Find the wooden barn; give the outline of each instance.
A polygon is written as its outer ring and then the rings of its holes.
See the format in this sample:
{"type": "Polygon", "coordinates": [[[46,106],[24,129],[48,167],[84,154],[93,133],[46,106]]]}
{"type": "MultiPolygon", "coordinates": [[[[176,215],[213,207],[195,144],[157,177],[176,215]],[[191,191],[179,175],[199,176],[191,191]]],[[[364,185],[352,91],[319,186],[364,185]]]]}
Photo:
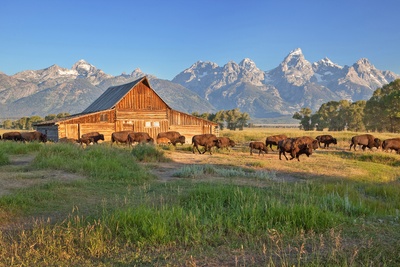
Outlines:
{"type": "Polygon", "coordinates": [[[177,131],[186,137],[186,142],[190,144],[192,135],[209,133],[218,134],[218,124],[181,112],[172,109],[163,101],[151,87],[146,76],[135,81],[122,85],[109,87],[103,94],[81,113],[60,119],[42,122],[35,125],[35,129],[43,133],[47,134],[49,140],[57,141],[63,137],[77,139],[83,134],[90,132],[98,132],[104,135],[106,141],[110,141],[112,133],[118,131],[129,130],[137,132],[146,132],[155,139],[158,133],[169,131],[177,131]]]}

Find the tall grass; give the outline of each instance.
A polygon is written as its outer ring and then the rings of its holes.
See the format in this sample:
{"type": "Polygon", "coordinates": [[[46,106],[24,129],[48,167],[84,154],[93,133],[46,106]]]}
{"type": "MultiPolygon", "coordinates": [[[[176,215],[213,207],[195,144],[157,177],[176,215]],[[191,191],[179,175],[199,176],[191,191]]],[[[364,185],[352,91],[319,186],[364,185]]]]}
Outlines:
{"type": "Polygon", "coordinates": [[[138,184],[148,180],[150,176],[143,168],[138,165],[137,160],[126,150],[100,145],[89,146],[85,150],[70,144],[57,144],[43,147],[39,152],[34,161],[32,167],[39,169],[45,169],[64,170],[69,172],[80,173],[88,176],[93,179],[116,181],[131,181],[138,184]]]}
{"type": "MultiPolygon", "coordinates": [[[[157,162],[164,160],[163,151],[151,146],[137,146],[132,150],[113,148],[106,145],[90,146],[84,149],[66,144],[42,144],[35,149],[37,156],[29,170],[62,170],[84,175],[89,178],[87,182],[63,185],[57,182],[31,187],[0,198],[0,212],[11,207],[20,207],[24,209],[59,201],[71,201],[63,194],[67,194],[83,209],[74,209],[70,215],[60,214],[57,221],[36,219],[34,224],[22,229],[12,227],[8,230],[0,231],[0,266],[50,266],[55,264],[62,266],[194,266],[202,265],[264,266],[400,266],[400,227],[399,212],[400,208],[399,179],[383,183],[378,177],[373,181],[330,179],[313,179],[306,182],[275,182],[275,172],[235,167],[230,168],[211,165],[190,165],[176,171],[176,176],[183,178],[163,183],[156,181],[141,167],[138,161],[157,162]],[[205,177],[223,177],[241,180],[241,185],[209,179],[201,180],[205,177]],[[252,179],[264,179],[268,182],[253,184],[245,182],[252,179]],[[80,203],[82,199],[99,202],[95,205],[80,203]],[[100,209],[99,213],[89,212],[90,208],[100,209]],[[100,195],[104,202],[94,197],[100,195]]],[[[371,162],[373,172],[378,176],[381,168],[396,168],[397,155],[351,153],[348,164],[365,167],[367,162],[371,162]]],[[[328,152],[320,155],[322,159],[345,158],[347,153],[328,152]]],[[[286,164],[295,170],[306,164],[291,164],[286,164]]],[[[252,138],[258,138],[255,131],[252,138]]]]}

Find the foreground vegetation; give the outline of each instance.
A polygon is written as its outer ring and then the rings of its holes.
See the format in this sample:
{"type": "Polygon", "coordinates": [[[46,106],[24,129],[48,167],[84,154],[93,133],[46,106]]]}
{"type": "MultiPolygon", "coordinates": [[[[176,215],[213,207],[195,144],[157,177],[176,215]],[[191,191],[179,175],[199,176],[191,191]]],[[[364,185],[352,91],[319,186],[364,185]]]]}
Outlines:
{"type": "MultiPolygon", "coordinates": [[[[333,133],[338,139],[338,145],[328,150],[319,150],[310,157],[295,161],[279,161],[276,154],[250,157],[246,144],[250,141],[263,139],[276,131],[293,136],[305,135],[297,130],[252,129],[238,132],[228,131],[221,133],[236,140],[239,144],[233,152],[217,151],[212,156],[197,155],[200,162],[183,166],[174,172],[175,179],[161,182],[149,172],[161,162],[167,163],[174,153],[191,153],[187,146],[172,149],[138,146],[131,150],[125,147],[110,147],[107,143],[83,149],[74,145],[0,142],[0,182],[20,180],[26,183],[37,181],[34,185],[20,187],[0,196],[0,265],[7,266],[74,266],[201,266],[398,266],[400,262],[400,224],[399,220],[400,198],[400,157],[393,153],[348,151],[349,132],[333,133]],[[40,181],[44,175],[59,174],[63,171],[80,179],[40,181]],[[34,160],[28,165],[13,165],[11,160],[22,155],[34,155],[34,160]],[[222,164],[208,163],[214,159],[222,164]]],[[[392,137],[392,134],[382,134],[381,139],[392,137]]],[[[311,135],[321,134],[317,132],[307,132],[311,135]]]]}

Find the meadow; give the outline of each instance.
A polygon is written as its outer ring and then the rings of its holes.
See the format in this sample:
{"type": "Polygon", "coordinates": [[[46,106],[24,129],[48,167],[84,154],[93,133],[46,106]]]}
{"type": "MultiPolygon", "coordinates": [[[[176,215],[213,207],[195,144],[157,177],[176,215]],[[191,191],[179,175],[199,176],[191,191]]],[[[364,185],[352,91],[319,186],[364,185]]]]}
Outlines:
{"type": "MultiPolygon", "coordinates": [[[[0,142],[0,266],[315,266],[400,266],[400,223],[399,219],[400,201],[400,155],[374,150],[349,151],[349,139],[358,132],[306,132],[295,129],[252,128],[241,131],[221,131],[220,135],[236,140],[237,146],[230,151],[216,149],[212,155],[193,155],[190,145],[172,147],[136,146],[132,149],[122,146],[111,146],[106,142],[84,148],[69,144],[0,142]],[[330,134],[338,139],[338,144],[326,149],[318,149],[310,157],[300,156],[300,161],[279,160],[276,150],[265,155],[249,155],[249,141],[265,141],[265,136],[284,133],[291,136],[330,134]]],[[[391,133],[376,133],[377,137],[384,139],[399,136],[391,133]]]]}

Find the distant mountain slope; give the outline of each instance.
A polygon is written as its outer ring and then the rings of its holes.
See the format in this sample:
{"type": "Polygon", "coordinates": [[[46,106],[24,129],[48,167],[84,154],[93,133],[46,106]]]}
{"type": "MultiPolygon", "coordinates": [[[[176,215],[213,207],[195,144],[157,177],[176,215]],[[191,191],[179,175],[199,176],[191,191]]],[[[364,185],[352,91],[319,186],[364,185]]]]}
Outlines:
{"type": "MultiPolygon", "coordinates": [[[[249,113],[252,118],[273,118],[291,114],[303,107],[309,107],[313,110],[317,110],[321,104],[333,100],[345,99],[355,101],[370,98],[374,90],[400,77],[391,71],[382,71],[375,68],[367,59],[363,58],[350,66],[339,66],[327,58],[311,63],[305,59],[301,49],[297,48],[289,53],[277,67],[268,71],[260,70],[251,59],[245,58],[238,64],[232,61],[221,67],[215,63],[199,61],[180,73],[171,81],[159,79],[151,75],[147,75],[152,87],[168,105],[174,109],[188,113],[197,112],[201,113],[238,108],[243,112],[249,113]]],[[[36,115],[43,116],[62,112],[79,113],[87,107],[109,87],[130,82],[145,75],[139,68],[128,74],[122,74],[118,76],[109,75],[84,60],[78,60],[70,70],[54,65],[42,70],[27,70],[10,76],[0,72],[0,118],[29,116],[36,115]]]]}

